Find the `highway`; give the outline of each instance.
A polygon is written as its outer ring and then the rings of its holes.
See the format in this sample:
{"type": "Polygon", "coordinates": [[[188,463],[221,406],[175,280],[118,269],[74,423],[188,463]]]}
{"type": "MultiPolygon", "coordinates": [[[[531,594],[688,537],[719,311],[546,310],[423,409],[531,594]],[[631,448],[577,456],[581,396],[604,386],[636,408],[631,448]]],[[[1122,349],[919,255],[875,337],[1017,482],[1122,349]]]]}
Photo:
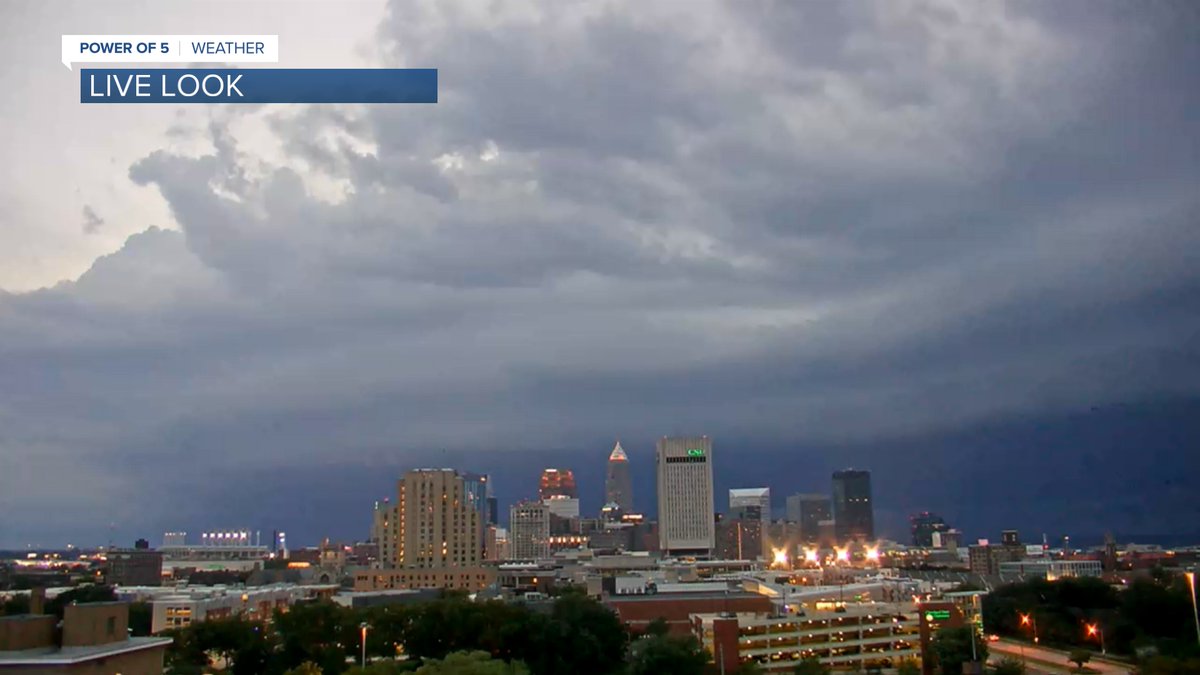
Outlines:
{"type": "MultiPolygon", "coordinates": [[[[1003,639],[998,642],[988,642],[989,652],[993,659],[1003,656],[1010,656],[1020,659],[1025,659],[1031,673],[1035,671],[1058,674],[1072,672],[1075,665],[1066,661],[1069,652],[1003,639]]],[[[1094,658],[1084,666],[1093,672],[1105,675],[1126,675],[1132,671],[1131,666],[1100,660],[1094,658]]]]}

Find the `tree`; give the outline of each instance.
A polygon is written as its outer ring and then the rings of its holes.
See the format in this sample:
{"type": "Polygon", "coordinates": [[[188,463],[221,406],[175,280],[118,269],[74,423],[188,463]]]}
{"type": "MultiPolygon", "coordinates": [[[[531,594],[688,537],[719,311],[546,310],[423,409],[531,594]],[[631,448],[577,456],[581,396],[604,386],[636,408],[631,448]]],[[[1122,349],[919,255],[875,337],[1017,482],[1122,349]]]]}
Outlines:
{"type": "Polygon", "coordinates": [[[793,670],[794,675],[827,675],[832,671],[829,667],[815,658],[810,657],[802,660],[793,670]]]}
{"type": "Polygon", "coordinates": [[[555,602],[548,621],[531,621],[534,628],[532,653],[522,655],[531,672],[537,675],[553,675],[584,672],[603,674],[619,671],[623,668],[628,641],[628,633],[614,612],[595,600],[583,595],[574,594],[560,597],[555,602]]]}
{"type": "Polygon", "coordinates": [[[431,659],[425,662],[415,671],[417,675],[526,675],[530,672],[522,663],[518,662],[507,663],[499,659],[494,659],[487,652],[479,651],[461,651],[449,654],[442,660],[431,659]]]}
{"type": "Polygon", "coordinates": [[[897,675],[920,675],[921,669],[917,662],[913,659],[904,659],[897,665],[897,675]]]}
{"type": "Polygon", "coordinates": [[[630,651],[630,662],[628,671],[630,675],[700,675],[709,661],[709,655],[692,635],[682,638],[666,636],[646,636],[634,641],[630,651]]]}
{"type": "Polygon", "coordinates": [[[369,663],[366,667],[358,666],[353,666],[342,675],[400,675],[413,672],[421,666],[420,662],[414,660],[408,661],[398,661],[391,659],[386,659],[369,663]]]}
{"type": "Polygon", "coordinates": [[[934,636],[932,647],[941,671],[945,675],[956,675],[963,672],[962,664],[975,660],[982,662],[987,662],[987,645],[985,641],[978,639],[973,626],[942,627],[934,636]]]}
{"type": "Polygon", "coordinates": [[[1004,657],[996,664],[993,670],[993,675],[1025,675],[1026,671],[1026,667],[1024,662],[1018,659],[1011,657],[1004,657]]]}
{"type": "Polygon", "coordinates": [[[665,619],[661,617],[658,617],[649,622],[646,627],[644,634],[652,636],[666,636],[669,632],[669,625],[665,619]]]}
{"type": "Polygon", "coordinates": [[[128,625],[131,635],[135,637],[142,637],[150,635],[152,626],[152,608],[150,604],[146,602],[133,602],[129,604],[128,625]]]}
{"type": "Polygon", "coordinates": [[[323,675],[322,670],[314,662],[305,662],[284,672],[283,675],[323,675]]]}
{"type": "Polygon", "coordinates": [[[1089,651],[1081,649],[1075,649],[1070,652],[1067,660],[1072,663],[1076,664],[1077,670],[1082,672],[1084,664],[1091,660],[1091,654],[1089,651]]]}
{"type": "Polygon", "coordinates": [[[749,661],[740,665],[736,672],[736,675],[763,675],[765,672],[757,661],[749,661]]]}

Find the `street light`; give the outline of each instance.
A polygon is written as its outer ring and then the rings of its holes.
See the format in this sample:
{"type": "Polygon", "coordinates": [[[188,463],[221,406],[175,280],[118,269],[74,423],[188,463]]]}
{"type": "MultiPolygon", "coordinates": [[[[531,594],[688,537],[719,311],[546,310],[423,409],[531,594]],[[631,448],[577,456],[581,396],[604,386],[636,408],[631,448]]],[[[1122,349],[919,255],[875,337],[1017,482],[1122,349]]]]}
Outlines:
{"type": "Polygon", "coordinates": [[[1197,636],[1197,641],[1200,645],[1200,613],[1197,609],[1197,601],[1195,575],[1195,571],[1189,571],[1184,573],[1188,581],[1190,590],[1197,636]]]}
{"type": "Polygon", "coordinates": [[[1091,624],[1085,624],[1087,632],[1087,636],[1090,638],[1098,637],[1102,650],[1102,654],[1106,654],[1106,650],[1103,631],[1101,627],[1096,622],[1091,624]]]}
{"type": "Polygon", "coordinates": [[[1036,619],[1030,614],[1021,614],[1020,617],[1022,626],[1030,626],[1033,633],[1033,642],[1038,645],[1039,639],[1037,628],[1036,619]]]}
{"type": "Polygon", "coordinates": [[[361,664],[363,668],[365,668],[366,660],[366,646],[367,632],[370,627],[367,622],[363,622],[360,624],[361,636],[361,664]]]}

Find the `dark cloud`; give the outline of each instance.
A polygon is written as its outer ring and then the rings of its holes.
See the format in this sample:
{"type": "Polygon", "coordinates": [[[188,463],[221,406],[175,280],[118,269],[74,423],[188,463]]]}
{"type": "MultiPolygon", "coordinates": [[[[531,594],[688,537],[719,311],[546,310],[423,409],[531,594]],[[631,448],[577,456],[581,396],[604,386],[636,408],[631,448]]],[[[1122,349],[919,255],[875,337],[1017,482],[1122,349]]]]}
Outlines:
{"type": "MultiPolygon", "coordinates": [[[[369,474],[376,492],[414,462],[441,460],[531,480],[541,462],[594,464],[614,437],[647,447],[660,434],[703,430],[748,462],[722,467],[721,484],[769,482],[776,492],[821,489],[829,468],[856,461],[886,473],[879,496],[890,517],[927,504],[960,515],[967,527],[991,527],[1005,506],[992,488],[973,492],[960,485],[988,478],[971,467],[1012,468],[1011,489],[1065,510],[1021,444],[1054,427],[1047,463],[1062,472],[1086,452],[1100,484],[1149,491],[1165,470],[1195,469],[1194,453],[1128,469],[1116,461],[1129,447],[1098,444],[1086,411],[1127,403],[1157,420],[1156,406],[1195,407],[1200,286],[1195,99],[1196,48],[1167,12],[1148,13],[1129,31],[1119,5],[1089,4],[1086,16],[1032,5],[713,3],[620,10],[587,3],[555,3],[536,8],[397,1],[381,29],[392,63],[440,68],[438,105],[223,111],[206,130],[213,148],[201,156],[158,150],[130,167],[130,179],[161,191],[180,230],[142,232],[73,283],[0,299],[0,380],[16,384],[0,394],[0,449],[17,471],[0,473],[7,509],[32,525],[0,533],[0,542],[17,543],[43,529],[79,537],[112,520],[128,531],[281,512],[323,474],[346,491],[369,474]],[[184,488],[195,500],[149,517],[184,488]],[[936,504],[923,496],[946,482],[957,486],[936,504]],[[54,476],[68,484],[66,498],[44,491],[54,476]]],[[[1110,516],[1135,529],[1187,504],[1196,491],[1176,488],[1132,511],[1138,494],[1077,512],[1092,527],[1110,516]]],[[[328,502],[319,522],[340,537],[361,532],[368,515],[347,495],[328,502]]],[[[1167,423],[1140,425],[1155,453],[1180,448],[1167,423]]],[[[318,535],[304,526],[262,517],[262,524],[318,535]]],[[[1036,528],[1036,511],[1012,516],[1036,528]]]]}

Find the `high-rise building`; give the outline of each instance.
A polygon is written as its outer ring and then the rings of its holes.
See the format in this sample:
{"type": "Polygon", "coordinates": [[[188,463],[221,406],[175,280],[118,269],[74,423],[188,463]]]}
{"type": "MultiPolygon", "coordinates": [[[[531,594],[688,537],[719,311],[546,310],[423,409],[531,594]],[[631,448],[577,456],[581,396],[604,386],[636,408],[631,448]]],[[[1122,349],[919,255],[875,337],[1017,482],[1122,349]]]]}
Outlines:
{"type": "Polygon", "coordinates": [[[370,540],[378,546],[378,564],[385,567],[397,565],[397,547],[400,536],[398,528],[400,523],[396,517],[397,506],[386,499],[375,501],[370,540]]]}
{"type": "Polygon", "coordinates": [[[480,522],[480,509],[471,497],[469,481],[461,474],[451,469],[420,469],[409,471],[399,482],[396,518],[399,535],[391,566],[416,568],[477,567],[482,559],[482,541],[480,522]]]}
{"type": "Polygon", "coordinates": [[[492,496],[492,485],[489,475],[470,472],[466,472],[462,474],[466,492],[469,499],[479,513],[479,534],[481,547],[486,546],[486,537],[485,533],[486,527],[489,522],[489,500],[492,496]]]}
{"type": "Polygon", "coordinates": [[[554,497],[578,498],[575,479],[572,471],[568,469],[545,468],[542,473],[539,486],[539,498],[543,500],[554,497]]]}
{"type": "Polygon", "coordinates": [[[716,524],[716,557],[727,560],[754,560],[765,557],[765,534],[768,523],[764,522],[760,504],[739,506],[724,517],[719,519],[716,524]]]}
{"type": "Polygon", "coordinates": [[[871,541],[875,539],[870,471],[848,469],[834,472],[832,480],[832,498],[833,516],[837,538],[842,543],[852,541],[871,541]]]}
{"type": "Polygon", "coordinates": [[[715,545],[714,500],[713,489],[712,442],[708,436],[683,438],[663,438],[658,441],[656,449],[656,467],[660,547],[666,554],[710,555],[715,545]]]}
{"type": "Polygon", "coordinates": [[[738,488],[729,490],[729,507],[731,512],[746,506],[759,506],[759,512],[764,520],[770,520],[770,489],[766,487],[759,488],[738,488]]]}
{"type": "Polygon", "coordinates": [[[910,517],[912,545],[918,547],[930,548],[934,547],[934,534],[947,531],[949,527],[942,517],[932,512],[921,512],[910,517]]]}
{"type": "Polygon", "coordinates": [[[825,520],[832,520],[832,510],[829,496],[821,494],[796,494],[787,497],[787,520],[799,524],[801,540],[809,544],[816,544],[820,539],[820,523],[825,520]]]}
{"type": "Polygon", "coordinates": [[[513,505],[510,510],[510,518],[508,532],[508,553],[511,560],[534,560],[550,557],[550,530],[551,512],[545,501],[530,501],[526,500],[513,505]]]}
{"type": "Polygon", "coordinates": [[[739,527],[741,543],[739,559],[754,559],[760,556],[766,559],[769,553],[767,545],[767,531],[771,521],[770,488],[760,488],[729,489],[729,518],[745,524],[739,527]]]}
{"type": "Polygon", "coordinates": [[[631,472],[628,458],[619,441],[618,441],[610,454],[607,465],[605,488],[605,502],[616,504],[622,513],[633,513],[632,482],[631,472]]]}

